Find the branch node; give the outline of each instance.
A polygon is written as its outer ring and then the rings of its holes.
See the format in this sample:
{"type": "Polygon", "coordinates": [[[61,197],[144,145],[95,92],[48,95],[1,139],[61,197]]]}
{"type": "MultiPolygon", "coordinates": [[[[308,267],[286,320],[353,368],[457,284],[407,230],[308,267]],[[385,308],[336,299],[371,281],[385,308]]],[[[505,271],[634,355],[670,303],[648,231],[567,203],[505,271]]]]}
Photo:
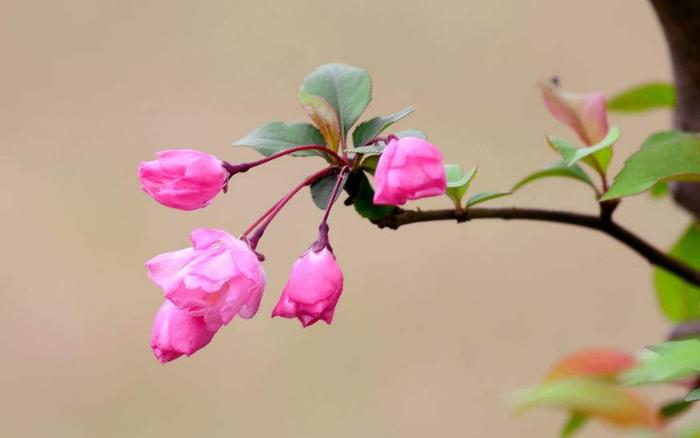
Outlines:
{"type": "Polygon", "coordinates": [[[618,199],[614,199],[612,200],[604,201],[599,203],[600,209],[600,215],[601,223],[606,225],[611,223],[613,214],[621,201],[618,199]]]}

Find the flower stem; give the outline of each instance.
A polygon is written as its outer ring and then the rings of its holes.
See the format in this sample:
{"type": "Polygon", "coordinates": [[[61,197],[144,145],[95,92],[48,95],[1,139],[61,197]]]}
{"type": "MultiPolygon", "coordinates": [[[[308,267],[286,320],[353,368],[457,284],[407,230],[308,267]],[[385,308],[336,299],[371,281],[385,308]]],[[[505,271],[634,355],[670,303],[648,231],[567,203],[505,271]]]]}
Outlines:
{"type": "Polygon", "coordinates": [[[315,252],[321,251],[326,248],[333,252],[332,248],[329,243],[328,235],[329,227],[327,222],[331,209],[335,202],[343,180],[345,171],[350,170],[346,164],[340,171],[337,177],[334,187],[332,191],[322,218],[322,220],[319,226],[319,232],[317,240],[311,245],[311,250],[315,252]]]}
{"type": "Polygon", "coordinates": [[[237,173],[245,172],[252,168],[266,163],[281,157],[302,151],[315,150],[323,152],[329,155],[340,164],[345,163],[344,159],[340,157],[337,153],[323,145],[302,145],[290,148],[256,161],[245,163],[233,164],[225,161],[221,164],[229,173],[229,178],[237,173]]]}
{"type": "Polygon", "coordinates": [[[348,166],[344,166],[340,171],[337,178],[326,208],[323,215],[322,219],[321,224],[326,224],[332,207],[335,202],[339,192],[341,184],[343,180],[344,174],[348,169],[348,166]]]}
{"type": "Polygon", "coordinates": [[[297,185],[251,225],[240,237],[247,238],[251,248],[255,249],[260,239],[263,235],[268,225],[273,221],[275,217],[288,202],[303,188],[332,172],[338,166],[329,166],[307,177],[297,185]],[[252,232],[254,233],[248,239],[247,236],[252,232]]]}
{"type": "Polygon", "coordinates": [[[310,249],[315,253],[321,252],[324,248],[328,248],[332,253],[333,251],[330,246],[328,236],[329,227],[326,222],[322,222],[319,226],[319,231],[318,236],[316,241],[312,244],[310,249]]]}
{"type": "Polygon", "coordinates": [[[243,236],[245,236],[249,234],[266,218],[270,215],[282,200],[279,200],[274,204],[262,215],[253,223],[246,229],[242,235],[243,236]]]}

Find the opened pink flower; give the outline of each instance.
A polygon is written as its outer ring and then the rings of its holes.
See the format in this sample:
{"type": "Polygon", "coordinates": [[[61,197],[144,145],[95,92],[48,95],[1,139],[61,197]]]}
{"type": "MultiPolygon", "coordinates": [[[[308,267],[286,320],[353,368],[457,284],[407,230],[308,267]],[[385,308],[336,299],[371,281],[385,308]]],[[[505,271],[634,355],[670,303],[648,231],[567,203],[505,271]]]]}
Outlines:
{"type": "Polygon", "coordinates": [[[265,285],[265,275],[262,265],[254,251],[244,242],[221,230],[201,228],[191,231],[193,247],[162,254],[146,262],[149,278],[165,291],[165,296],[180,309],[187,311],[190,316],[202,316],[209,331],[215,331],[232,320],[236,314],[246,319],[253,317],[258,310],[265,285]]]}
{"type": "Polygon", "coordinates": [[[139,176],[143,190],[160,203],[167,206],[183,210],[192,210],[202,208],[209,204],[213,199],[224,187],[227,181],[228,173],[222,165],[222,161],[211,155],[196,150],[183,149],[159,151],[157,160],[142,162],[139,168],[139,176]]]}
{"type": "Polygon", "coordinates": [[[289,318],[297,317],[304,327],[323,319],[329,325],[332,321],[335,308],[343,289],[343,275],[331,250],[327,246],[317,251],[310,249],[294,263],[291,273],[280,298],[271,315],[289,318]]]}
{"type": "Polygon", "coordinates": [[[597,92],[583,94],[561,91],[555,81],[541,84],[542,91],[545,103],[548,109],[553,116],[573,129],[587,146],[596,144],[603,140],[607,134],[609,130],[605,98],[603,93],[597,92]]]}
{"type": "Polygon", "coordinates": [[[167,363],[183,355],[189,356],[207,345],[212,339],[215,333],[207,328],[203,318],[189,315],[186,311],[178,309],[171,301],[166,300],[161,306],[154,320],[151,338],[151,347],[156,358],[162,363],[167,363]]]}
{"type": "Polygon", "coordinates": [[[446,178],[442,154],[438,148],[424,140],[412,137],[407,137],[399,139],[391,139],[379,159],[375,173],[375,192],[373,202],[377,204],[394,205],[402,205],[408,200],[414,200],[443,194],[446,189],[446,178]]]}

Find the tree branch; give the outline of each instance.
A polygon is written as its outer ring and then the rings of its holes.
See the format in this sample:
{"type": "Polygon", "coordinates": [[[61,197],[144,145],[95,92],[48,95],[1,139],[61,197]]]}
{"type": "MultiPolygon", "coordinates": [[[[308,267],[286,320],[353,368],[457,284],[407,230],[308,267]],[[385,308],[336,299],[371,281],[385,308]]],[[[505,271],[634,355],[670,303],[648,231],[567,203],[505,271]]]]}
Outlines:
{"type": "Polygon", "coordinates": [[[615,222],[609,217],[562,211],[525,208],[503,207],[505,208],[471,208],[461,212],[451,209],[419,211],[396,208],[392,214],[380,220],[372,221],[381,228],[397,229],[402,226],[414,223],[450,220],[454,220],[460,223],[480,219],[526,220],[552,222],[579,226],[599,231],[615,239],[640,255],[653,265],[660,267],[676,275],[689,283],[700,286],[700,273],[686,264],[664,253],[615,222]]]}

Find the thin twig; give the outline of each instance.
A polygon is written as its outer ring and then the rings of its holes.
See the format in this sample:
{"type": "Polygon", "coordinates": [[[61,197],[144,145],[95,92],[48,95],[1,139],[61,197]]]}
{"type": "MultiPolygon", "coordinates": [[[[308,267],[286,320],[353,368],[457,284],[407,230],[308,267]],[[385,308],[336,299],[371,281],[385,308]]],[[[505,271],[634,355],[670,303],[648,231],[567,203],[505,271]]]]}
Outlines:
{"type": "Polygon", "coordinates": [[[689,283],[700,286],[700,273],[686,264],[662,252],[630,231],[616,223],[610,217],[562,211],[526,208],[505,207],[503,208],[471,208],[461,212],[451,209],[415,211],[398,208],[388,216],[380,220],[372,221],[381,228],[397,229],[402,226],[413,223],[450,220],[460,222],[483,219],[526,220],[551,222],[574,225],[596,230],[608,235],[633,250],[652,264],[662,268],[676,275],[689,283]]]}

